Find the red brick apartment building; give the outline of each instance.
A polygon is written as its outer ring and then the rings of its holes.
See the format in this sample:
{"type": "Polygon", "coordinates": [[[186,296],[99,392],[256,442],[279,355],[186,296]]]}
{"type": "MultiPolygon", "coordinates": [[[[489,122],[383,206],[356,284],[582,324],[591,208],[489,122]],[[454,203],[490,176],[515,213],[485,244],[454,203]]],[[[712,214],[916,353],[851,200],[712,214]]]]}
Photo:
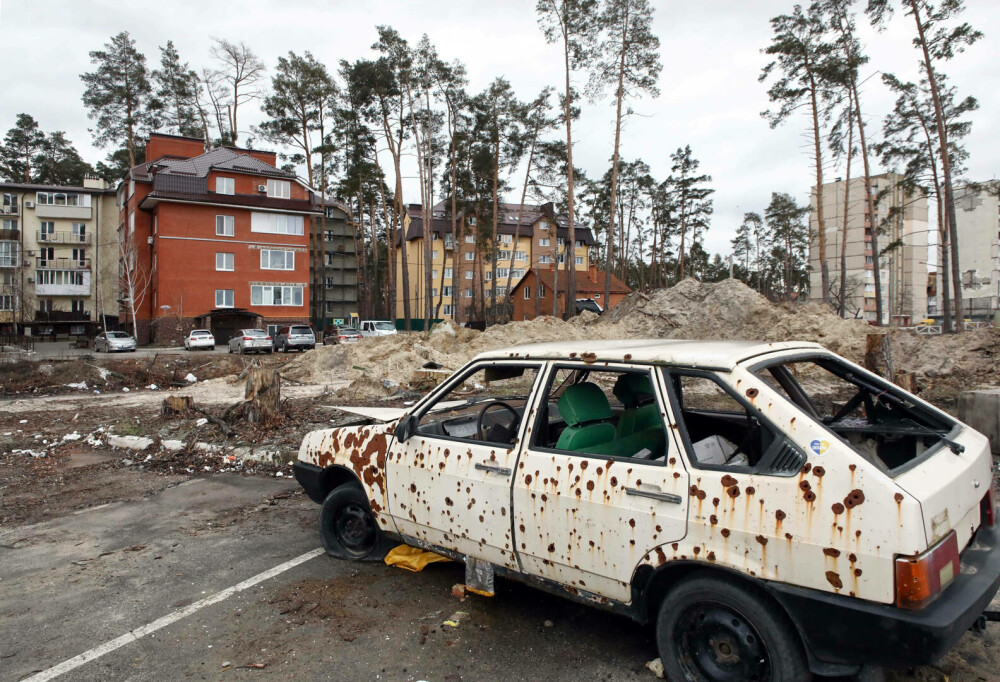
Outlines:
{"type": "Polygon", "coordinates": [[[211,328],[218,344],[225,344],[237,329],[250,327],[274,329],[285,324],[309,322],[309,238],[312,218],[323,214],[311,190],[293,174],[276,168],[276,153],[224,147],[205,152],[203,140],[162,134],[151,134],[146,149],[147,163],[132,168],[119,188],[122,291],[121,322],[132,323],[128,295],[135,291],[135,332],[139,343],[166,343],[179,341],[193,328],[211,328]]]}

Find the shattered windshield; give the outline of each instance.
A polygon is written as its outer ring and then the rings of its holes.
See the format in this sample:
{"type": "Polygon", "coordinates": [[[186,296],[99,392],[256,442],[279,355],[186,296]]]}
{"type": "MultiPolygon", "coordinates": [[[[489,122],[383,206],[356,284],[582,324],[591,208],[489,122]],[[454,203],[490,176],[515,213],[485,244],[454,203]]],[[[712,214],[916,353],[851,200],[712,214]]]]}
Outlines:
{"type": "Polygon", "coordinates": [[[890,472],[918,459],[929,449],[943,440],[954,425],[954,421],[924,406],[900,388],[880,378],[869,375],[834,357],[820,356],[773,363],[758,369],[755,374],[791,402],[838,435],[864,457],[890,472]]]}

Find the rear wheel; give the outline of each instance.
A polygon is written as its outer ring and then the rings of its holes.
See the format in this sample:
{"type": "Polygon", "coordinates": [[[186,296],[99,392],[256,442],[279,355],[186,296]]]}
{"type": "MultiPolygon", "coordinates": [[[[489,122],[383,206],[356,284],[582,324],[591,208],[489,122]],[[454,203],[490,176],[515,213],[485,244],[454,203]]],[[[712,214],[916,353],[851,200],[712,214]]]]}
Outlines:
{"type": "Polygon", "coordinates": [[[320,534],[327,554],[339,558],[360,561],[378,561],[384,558],[387,550],[386,543],[373,515],[368,500],[360,486],[356,484],[342,484],[329,493],[322,504],[320,516],[320,534]]]}
{"type": "Polygon", "coordinates": [[[787,682],[811,679],[801,642],[785,616],[774,604],[731,579],[712,575],[696,575],[680,583],[665,596],[660,606],[656,628],[657,647],[669,679],[714,682],[758,681],[763,682],[787,682]]]}

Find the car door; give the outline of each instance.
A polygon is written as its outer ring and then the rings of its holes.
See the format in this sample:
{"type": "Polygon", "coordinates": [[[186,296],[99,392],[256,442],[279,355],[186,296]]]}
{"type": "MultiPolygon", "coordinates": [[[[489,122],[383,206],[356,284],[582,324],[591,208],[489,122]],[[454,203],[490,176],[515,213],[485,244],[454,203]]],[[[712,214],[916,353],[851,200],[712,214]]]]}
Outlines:
{"type": "Polygon", "coordinates": [[[516,461],[525,430],[523,415],[543,364],[508,361],[482,361],[459,372],[415,410],[412,436],[403,441],[395,439],[388,458],[389,508],[401,534],[427,545],[446,548],[509,568],[517,568],[512,536],[510,488],[516,461]]]}
{"type": "Polygon", "coordinates": [[[515,538],[523,572],[623,603],[631,599],[630,581],[637,566],[658,553],[659,548],[682,538],[686,534],[689,476],[683,463],[673,429],[669,427],[664,384],[648,366],[610,365],[595,369],[584,364],[567,363],[553,366],[541,392],[531,435],[519,461],[512,491],[515,538]],[[619,383],[634,380],[645,387],[644,403],[627,406],[616,395],[619,383]],[[569,394],[576,389],[590,388],[586,410],[569,402],[569,394]],[[622,432],[619,427],[635,422],[635,414],[641,410],[647,421],[639,430],[622,432]]]}

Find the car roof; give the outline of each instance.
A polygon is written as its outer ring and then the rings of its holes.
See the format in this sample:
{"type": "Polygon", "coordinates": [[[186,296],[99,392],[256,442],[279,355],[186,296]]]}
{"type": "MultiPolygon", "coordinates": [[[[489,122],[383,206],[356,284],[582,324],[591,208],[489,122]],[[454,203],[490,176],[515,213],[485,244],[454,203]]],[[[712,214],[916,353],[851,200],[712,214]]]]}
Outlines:
{"type": "Polygon", "coordinates": [[[481,353],[474,359],[538,358],[544,359],[572,360],[581,358],[583,354],[594,354],[598,362],[628,362],[654,364],[669,364],[710,369],[732,370],[742,361],[771,352],[787,350],[824,350],[819,344],[807,342],[773,342],[652,339],[629,340],[569,341],[528,344],[508,347],[481,353]]]}

